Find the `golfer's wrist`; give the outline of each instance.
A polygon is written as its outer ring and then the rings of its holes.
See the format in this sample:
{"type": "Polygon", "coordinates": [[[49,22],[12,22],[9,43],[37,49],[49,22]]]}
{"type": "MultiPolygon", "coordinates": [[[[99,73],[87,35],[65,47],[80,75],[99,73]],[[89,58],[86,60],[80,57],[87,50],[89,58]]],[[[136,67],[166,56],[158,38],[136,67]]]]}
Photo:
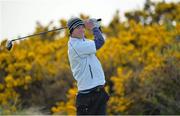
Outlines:
{"type": "Polygon", "coordinates": [[[93,33],[98,30],[99,30],[99,28],[95,26],[92,28],[93,33]]]}

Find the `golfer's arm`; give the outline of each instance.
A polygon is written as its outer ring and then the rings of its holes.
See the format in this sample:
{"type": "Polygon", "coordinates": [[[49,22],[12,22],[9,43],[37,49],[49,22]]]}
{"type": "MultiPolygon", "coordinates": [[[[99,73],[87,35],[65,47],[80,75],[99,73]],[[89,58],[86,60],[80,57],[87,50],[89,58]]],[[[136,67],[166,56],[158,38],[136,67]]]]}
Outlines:
{"type": "Polygon", "coordinates": [[[96,50],[100,49],[104,43],[105,41],[103,36],[100,30],[98,29],[100,28],[95,27],[94,29],[93,27],[94,40],[96,48],[96,50]]]}
{"type": "Polygon", "coordinates": [[[96,52],[96,46],[94,41],[90,40],[88,41],[79,42],[79,44],[78,44],[74,47],[78,54],[83,57],[84,56],[91,54],[95,54],[96,52]]]}

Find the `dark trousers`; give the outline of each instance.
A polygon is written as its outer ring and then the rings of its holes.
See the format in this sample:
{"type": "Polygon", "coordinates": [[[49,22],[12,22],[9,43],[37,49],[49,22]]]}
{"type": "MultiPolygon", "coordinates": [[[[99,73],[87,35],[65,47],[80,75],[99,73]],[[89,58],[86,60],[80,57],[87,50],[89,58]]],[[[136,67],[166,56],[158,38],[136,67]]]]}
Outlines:
{"type": "Polygon", "coordinates": [[[77,115],[106,115],[106,111],[107,101],[109,100],[109,96],[105,90],[104,89],[104,88],[99,89],[101,90],[93,90],[92,92],[84,94],[80,93],[79,92],[76,99],[76,103],[77,115]]]}

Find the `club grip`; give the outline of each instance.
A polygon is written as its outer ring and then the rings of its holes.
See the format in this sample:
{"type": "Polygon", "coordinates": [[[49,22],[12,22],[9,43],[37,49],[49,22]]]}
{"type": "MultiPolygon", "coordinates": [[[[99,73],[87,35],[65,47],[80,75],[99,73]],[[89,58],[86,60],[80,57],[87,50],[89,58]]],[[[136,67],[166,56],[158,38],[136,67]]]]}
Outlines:
{"type": "Polygon", "coordinates": [[[97,19],[98,22],[102,20],[100,17],[99,19],[97,19]]]}

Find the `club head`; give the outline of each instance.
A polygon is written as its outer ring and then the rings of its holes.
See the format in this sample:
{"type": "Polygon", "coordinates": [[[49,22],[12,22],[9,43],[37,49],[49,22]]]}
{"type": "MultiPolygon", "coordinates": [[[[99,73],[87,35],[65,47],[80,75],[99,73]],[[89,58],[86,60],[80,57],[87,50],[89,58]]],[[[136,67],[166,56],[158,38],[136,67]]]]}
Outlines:
{"type": "Polygon", "coordinates": [[[11,40],[8,40],[6,44],[6,48],[10,51],[13,45],[11,40]]]}

